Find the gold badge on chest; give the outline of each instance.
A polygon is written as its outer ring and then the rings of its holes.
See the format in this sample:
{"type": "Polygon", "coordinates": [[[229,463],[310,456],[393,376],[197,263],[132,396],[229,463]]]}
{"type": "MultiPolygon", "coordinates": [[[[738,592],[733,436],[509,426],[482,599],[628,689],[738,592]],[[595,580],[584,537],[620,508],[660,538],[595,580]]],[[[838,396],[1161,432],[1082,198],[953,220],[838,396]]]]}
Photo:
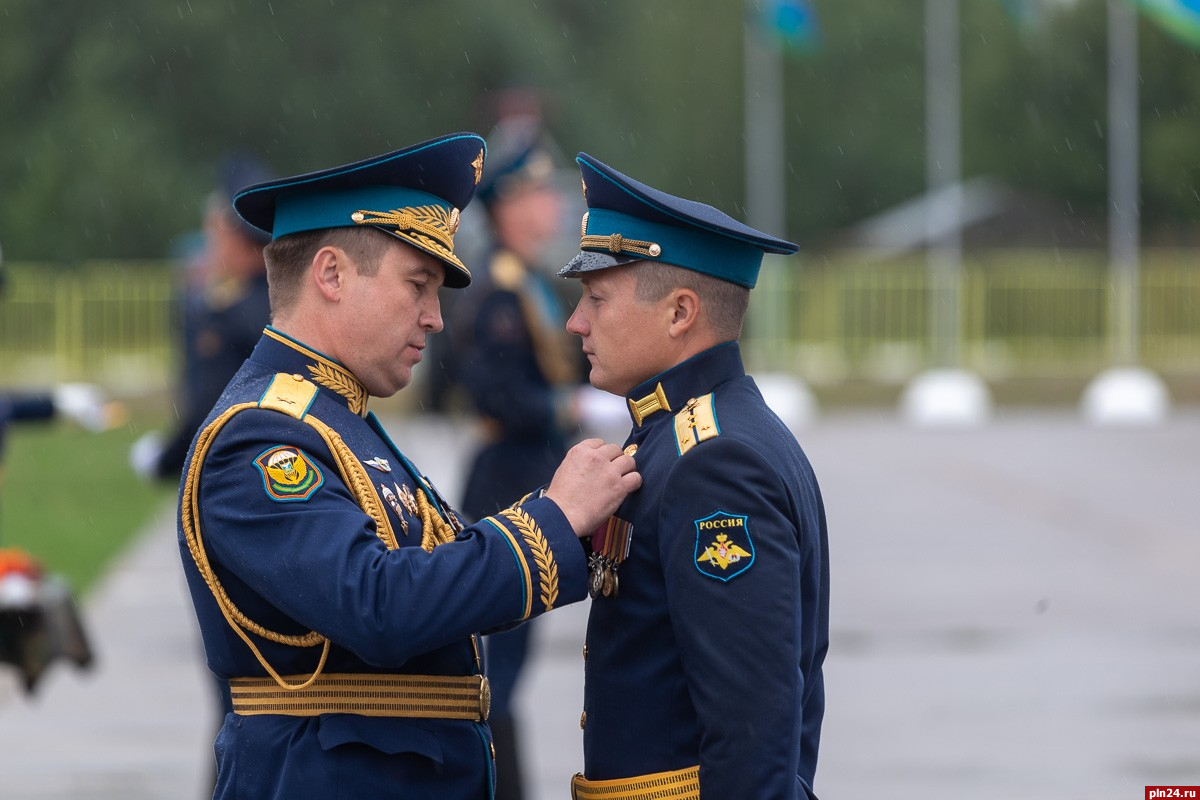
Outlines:
{"type": "MultiPolygon", "coordinates": [[[[381,483],[379,486],[383,498],[393,510],[400,521],[404,535],[408,536],[409,530],[409,524],[404,512],[404,508],[402,504],[403,491],[398,485],[394,483],[395,491],[381,483]]],[[[403,489],[407,489],[406,485],[403,489]]]]}
{"type": "Polygon", "coordinates": [[[407,484],[398,488],[400,502],[410,515],[417,517],[419,514],[419,509],[416,498],[411,488],[407,484]]]}

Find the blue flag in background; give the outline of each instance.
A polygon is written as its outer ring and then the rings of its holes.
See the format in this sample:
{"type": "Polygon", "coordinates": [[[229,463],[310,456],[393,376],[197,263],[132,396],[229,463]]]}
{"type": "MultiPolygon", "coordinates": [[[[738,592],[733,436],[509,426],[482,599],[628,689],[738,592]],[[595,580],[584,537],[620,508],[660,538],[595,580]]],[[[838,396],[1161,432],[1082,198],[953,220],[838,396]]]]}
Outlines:
{"type": "Polygon", "coordinates": [[[1138,6],[1144,13],[1177,39],[1193,47],[1200,48],[1200,0],[1136,0],[1138,6]]]}
{"type": "Polygon", "coordinates": [[[752,15],[760,32],[767,37],[781,43],[786,49],[802,52],[810,52],[818,47],[820,39],[820,28],[816,13],[809,0],[758,0],[752,4],[757,11],[752,15]]]}
{"type": "Polygon", "coordinates": [[[1009,17],[1013,19],[1022,25],[1027,26],[1033,25],[1039,19],[1040,3],[1036,0],[1001,0],[1003,6],[1009,17]]]}

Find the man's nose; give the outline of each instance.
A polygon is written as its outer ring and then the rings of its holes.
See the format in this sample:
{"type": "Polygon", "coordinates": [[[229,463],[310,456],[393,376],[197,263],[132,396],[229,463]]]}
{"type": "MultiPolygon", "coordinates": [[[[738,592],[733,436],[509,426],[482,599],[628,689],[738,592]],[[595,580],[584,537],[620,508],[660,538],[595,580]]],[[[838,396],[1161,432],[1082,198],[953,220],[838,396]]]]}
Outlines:
{"type": "Polygon", "coordinates": [[[423,321],[423,327],[434,333],[440,332],[444,327],[444,322],[440,310],[440,301],[435,298],[426,309],[423,321]]]}
{"type": "Polygon", "coordinates": [[[569,318],[566,324],[566,332],[576,335],[583,336],[585,332],[585,325],[581,314],[577,306],[569,318]]]}

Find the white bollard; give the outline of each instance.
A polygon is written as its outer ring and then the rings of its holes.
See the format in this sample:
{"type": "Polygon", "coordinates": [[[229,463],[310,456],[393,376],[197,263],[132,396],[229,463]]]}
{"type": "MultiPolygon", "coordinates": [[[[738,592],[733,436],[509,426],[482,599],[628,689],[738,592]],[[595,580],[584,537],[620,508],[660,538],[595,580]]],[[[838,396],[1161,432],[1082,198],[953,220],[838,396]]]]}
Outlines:
{"type": "Polygon", "coordinates": [[[953,369],[936,369],[919,374],[905,387],[900,399],[900,412],[905,421],[917,427],[976,427],[984,424],[991,418],[992,402],[990,390],[980,377],[965,370],[953,369]]]}
{"type": "Polygon", "coordinates": [[[1115,367],[1101,373],[1088,384],[1081,398],[1081,413],[1086,421],[1095,425],[1153,425],[1162,423],[1169,414],[1171,402],[1168,389],[1162,380],[1154,373],[1141,367],[1115,367]]]}

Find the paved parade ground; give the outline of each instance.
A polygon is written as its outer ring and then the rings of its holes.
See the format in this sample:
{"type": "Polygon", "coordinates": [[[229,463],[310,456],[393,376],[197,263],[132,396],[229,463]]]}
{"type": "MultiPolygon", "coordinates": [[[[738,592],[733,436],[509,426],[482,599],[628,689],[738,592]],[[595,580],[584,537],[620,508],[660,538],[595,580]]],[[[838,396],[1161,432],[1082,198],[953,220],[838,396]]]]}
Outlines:
{"type": "MultiPolygon", "coordinates": [[[[1149,785],[1200,785],[1200,414],[1188,411],[1153,429],[1093,429],[1069,413],[1013,412],[980,429],[925,431],[904,427],[889,413],[829,415],[798,431],[826,495],[832,557],[831,649],[826,665],[828,707],[816,787],[823,800],[863,800],[867,798],[1137,800],[1149,785]]],[[[0,673],[0,798],[9,799],[129,800],[201,798],[208,787],[215,704],[180,570],[171,508],[165,508],[85,602],[83,611],[97,657],[91,671],[56,663],[32,699],[22,696],[10,672],[0,673]]],[[[581,766],[582,645],[587,603],[554,612],[536,623],[535,654],[518,701],[526,719],[526,768],[533,800],[565,799],[570,775],[581,766]]],[[[458,494],[470,433],[438,421],[416,419],[392,425],[393,437],[451,498],[458,494]]],[[[754,691],[734,675],[712,676],[736,692],[754,691]]]]}

